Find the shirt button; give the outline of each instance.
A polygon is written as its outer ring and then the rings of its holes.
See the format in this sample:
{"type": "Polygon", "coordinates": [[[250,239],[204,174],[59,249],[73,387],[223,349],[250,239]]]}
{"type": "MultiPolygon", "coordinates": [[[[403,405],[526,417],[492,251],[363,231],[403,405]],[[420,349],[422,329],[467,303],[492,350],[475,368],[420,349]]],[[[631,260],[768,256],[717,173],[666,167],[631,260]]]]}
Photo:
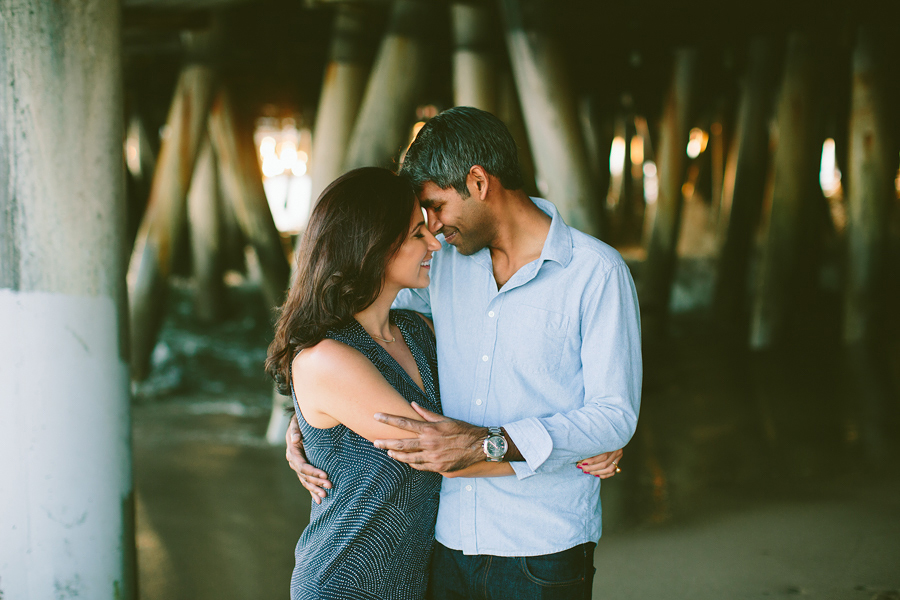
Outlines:
{"type": "Polygon", "coordinates": [[[472,491],[472,487],[471,485],[467,485],[465,489],[467,490],[465,491],[472,491]]]}
{"type": "Polygon", "coordinates": [[[475,403],[480,406],[482,403],[482,399],[476,399],[475,403]]]}
{"type": "Polygon", "coordinates": [[[482,362],[483,361],[485,362],[489,360],[489,357],[486,355],[485,354],[482,358],[482,362]]]}
{"type": "Polygon", "coordinates": [[[494,311],[490,311],[488,314],[488,316],[493,318],[495,316],[495,312],[494,311]]]}

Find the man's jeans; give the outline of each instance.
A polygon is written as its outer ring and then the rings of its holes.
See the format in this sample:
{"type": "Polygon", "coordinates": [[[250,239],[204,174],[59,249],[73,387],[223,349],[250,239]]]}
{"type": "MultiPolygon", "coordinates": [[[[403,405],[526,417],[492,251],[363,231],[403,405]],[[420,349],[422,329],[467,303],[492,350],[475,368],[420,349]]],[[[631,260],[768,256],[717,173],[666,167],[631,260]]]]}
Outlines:
{"type": "Polygon", "coordinates": [[[589,542],[558,553],[531,557],[502,557],[487,555],[465,555],[460,551],[449,549],[439,543],[435,542],[431,565],[428,598],[434,600],[590,600],[594,571],[593,554],[596,544],[589,542]]]}

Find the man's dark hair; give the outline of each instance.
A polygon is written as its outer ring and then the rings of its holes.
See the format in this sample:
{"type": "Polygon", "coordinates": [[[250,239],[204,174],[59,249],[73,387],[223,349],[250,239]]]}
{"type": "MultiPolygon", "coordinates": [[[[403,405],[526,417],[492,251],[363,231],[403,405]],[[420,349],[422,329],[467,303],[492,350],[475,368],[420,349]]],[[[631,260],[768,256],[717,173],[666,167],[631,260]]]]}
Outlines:
{"type": "Polygon", "coordinates": [[[524,184],[518,160],[517,146],[510,132],[502,121],[490,113],[471,107],[456,107],[445,111],[426,122],[409,148],[402,164],[400,173],[410,180],[418,194],[426,182],[432,182],[443,190],[452,186],[463,198],[470,196],[465,181],[472,166],[479,165],[492,175],[499,179],[504,188],[511,190],[523,189],[524,184]]]}

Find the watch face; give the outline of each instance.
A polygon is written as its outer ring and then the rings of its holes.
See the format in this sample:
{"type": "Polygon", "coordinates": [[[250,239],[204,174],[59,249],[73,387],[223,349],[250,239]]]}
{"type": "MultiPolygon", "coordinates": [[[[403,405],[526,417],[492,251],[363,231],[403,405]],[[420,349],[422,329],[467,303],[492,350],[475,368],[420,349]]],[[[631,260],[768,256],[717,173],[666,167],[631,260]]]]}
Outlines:
{"type": "Polygon", "coordinates": [[[506,439],[501,436],[492,436],[487,439],[486,444],[486,449],[489,456],[496,458],[502,457],[505,453],[507,449],[506,439]]]}

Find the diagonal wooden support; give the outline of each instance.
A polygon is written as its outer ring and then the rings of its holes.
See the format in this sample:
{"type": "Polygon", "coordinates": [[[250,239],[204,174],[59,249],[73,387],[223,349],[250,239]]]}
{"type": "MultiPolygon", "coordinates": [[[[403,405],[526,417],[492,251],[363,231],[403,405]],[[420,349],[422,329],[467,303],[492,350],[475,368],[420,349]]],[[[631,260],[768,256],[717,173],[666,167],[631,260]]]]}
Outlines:
{"type": "Polygon", "coordinates": [[[137,381],[145,379],[149,373],[151,355],[156,342],[165,309],[166,283],[173,266],[174,246],[184,226],[186,213],[186,199],[201,141],[206,134],[206,123],[214,85],[214,72],[207,64],[191,64],[184,68],[179,78],[167,122],[168,133],[161,146],[147,208],[136,239],[128,272],[128,280],[131,330],[132,376],[137,381]]]}
{"type": "Polygon", "coordinates": [[[246,119],[240,118],[226,88],[222,86],[218,91],[209,114],[209,131],[212,144],[219,161],[224,196],[232,208],[242,232],[256,253],[259,260],[263,278],[263,291],[267,305],[271,307],[280,306],[289,281],[290,269],[284,244],[274,222],[266,197],[253,136],[252,124],[246,119]]]}
{"type": "Polygon", "coordinates": [[[534,156],[537,171],[548,186],[548,199],[554,202],[568,224],[592,235],[600,236],[603,230],[601,200],[605,191],[598,190],[589,165],[574,93],[567,74],[564,57],[554,37],[545,29],[542,14],[550,6],[543,0],[502,0],[501,7],[505,22],[507,46],[534,156]]]}

